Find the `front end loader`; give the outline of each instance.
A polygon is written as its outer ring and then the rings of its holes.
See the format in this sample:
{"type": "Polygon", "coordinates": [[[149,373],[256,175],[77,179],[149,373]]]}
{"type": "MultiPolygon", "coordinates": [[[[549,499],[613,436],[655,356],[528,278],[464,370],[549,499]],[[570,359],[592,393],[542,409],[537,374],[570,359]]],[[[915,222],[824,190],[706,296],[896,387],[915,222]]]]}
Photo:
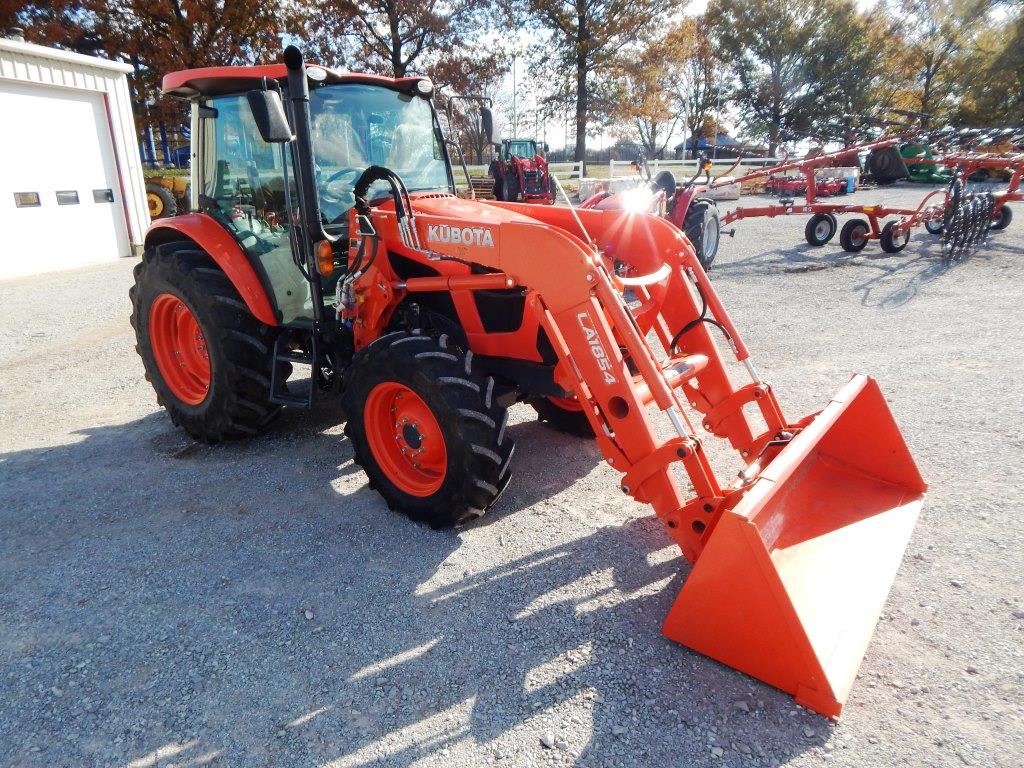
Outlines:
{"type": "MultiPolygon", "coordinates": [[[[327,397],[340,396],[356,461],[390,508],[435,527],[454,526],[485,513],[509,483],[514,464],[506,410],[516,402],[530,403],[551,426],[590,436],[619,477],[619,493],[652,507],[693,568],[662,629],[668,637],[793,694],[798,702],[827,716],[838,717],[873,631],[921,506],[925,486],[876,382],[857,374],[819,412],[795,419],[785,416],[771,386],[761,375],[689,242],[673,224],[650,214],[459,199],[427,78],[397,79],[338,72],[305,63],[297,48],[286,49],[284,65],[193,70],[166,75],[164,92],[191,101],[193,114],[193,213],[153,223],[131,293],[138,349],[159,399],[174,420],[198,438],[213,441],[257,433],[283,407],[309,407],[327,397]],[[704,450],[705,435],[723,439],[736,451],[738,474],[725,481],[704,450]],[[737,363],[749,381],[737,385],[728,369],[737,363]]],[[[481,110],[486,134],[494,135],[489,110],[481,110]]]]}

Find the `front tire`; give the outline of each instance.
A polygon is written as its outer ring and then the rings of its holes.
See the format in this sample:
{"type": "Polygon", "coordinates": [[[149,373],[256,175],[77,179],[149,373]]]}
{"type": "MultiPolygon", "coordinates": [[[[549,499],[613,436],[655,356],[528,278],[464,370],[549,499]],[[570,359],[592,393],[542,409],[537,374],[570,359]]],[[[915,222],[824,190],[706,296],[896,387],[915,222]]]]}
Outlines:
{"type": "Polygon", "coordinates": [[[518,178],[514,172],[510,171],[505,174],[503,182],[503,192],[505,201],[514,202],[520,201],[521,191],[518,178]]]}
{"type": "Polygon", "coordinates": [[[255,435],[280,409],[270,403],[270,375],[273,354],[272,329],[253,318],[234,286],[208,255],[190,242],[165,244],[149,251],[135,269],[135,285],[128,291],[133,307],[131,322],[136,334],[136,349],[143,361],[147,379],[153,384],[158,403],[167,410],[174,424],[182,427],[196,438],[211,443],[255,435]]]}
{"type": "Polygon", "coordinates": [[[828,243],[835,235],[837,228],[837,221],[836,217],[830,214],[822,214],[818,213],[811,217],[808,221],[805,227],[805,238],[808,243],[813,246],[822,246],[828,243]]]}
{"type": "Polygon", "coordinates": [[[514,443],[506,433],[507,411],[495,400],[493,379],[472,374],[469,356],[428,336],[398,332],[379,338],[357,354],[347,372],[342,402],[347,418],[345,433],[353,444],[355,461],[366,471],[370,486],[381,494],[389,508],[436,528],[451,527],[480,516],[494,503],[508,483],[514,443]]]}
{"type": "Polygon", "coordinates": [[[172,217],[177,214],[177,201],[172,192],[168,189],[158,184],[153,183],[149,183],[145,185],[148,209],[152,220],[172,217]]]}
{"type": "Polygon", "coordinates": [[[705,271],[709,271],[717,254],[720,241],[720,231],[721,227],[718,209],[713,201],[698,199],[691,202],[684,221],[684,233],[694,247],[697,257],[705,271]]]}

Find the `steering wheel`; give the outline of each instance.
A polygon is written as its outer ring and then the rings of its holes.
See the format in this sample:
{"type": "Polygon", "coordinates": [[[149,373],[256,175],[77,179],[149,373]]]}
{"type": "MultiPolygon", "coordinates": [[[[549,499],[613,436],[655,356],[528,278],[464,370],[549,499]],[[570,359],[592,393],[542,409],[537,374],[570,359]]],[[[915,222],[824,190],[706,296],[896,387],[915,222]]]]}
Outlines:
{"type": "Polygon", "coordinates": [[[331,185],[346,176],[357,176],[362,173],[362,169],[351,167],[345,167],[334,173],[325,180],[318,183],[320,200],[322,209],[321,213],[326,223],[336,223],[346,218],[347,212],[355,202],[351,187],[354,177],[348,184],[331,190],[331,185]]]}
{"type": "Polygon", "coordinates": [[[363,169],[354,167],[344,167],[333,174],[321,183],[325,186],[338,180],[342,177],[348,175],[356,176],[362,173],[363,169]]]}

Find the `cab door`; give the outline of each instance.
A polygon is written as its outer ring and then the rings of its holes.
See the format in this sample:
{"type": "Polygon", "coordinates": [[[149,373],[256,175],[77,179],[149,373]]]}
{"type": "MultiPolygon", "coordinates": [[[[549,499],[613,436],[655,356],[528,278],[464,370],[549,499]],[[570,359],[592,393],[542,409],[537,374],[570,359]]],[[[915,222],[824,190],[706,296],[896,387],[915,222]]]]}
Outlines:
{"type": "Polygon", "coordinates": [[[199,130],[202,137],[195,182],[200,191],[199,208],[218,221],[231,233],[248,256],[261,278],[282,325],[309,327],[313,323],[312,296],[309,283],[296,261],[295,239],[300,233],[293,224],[299,220],[290,144],[267,144],[261,137],[244,93],[211,98],[199,112],[199,130]]]}

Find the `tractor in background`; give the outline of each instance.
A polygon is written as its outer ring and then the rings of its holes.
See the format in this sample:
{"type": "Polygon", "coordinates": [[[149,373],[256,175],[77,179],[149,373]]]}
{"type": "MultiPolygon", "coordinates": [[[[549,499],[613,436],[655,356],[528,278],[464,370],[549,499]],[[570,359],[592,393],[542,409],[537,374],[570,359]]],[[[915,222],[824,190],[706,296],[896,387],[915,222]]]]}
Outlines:
{"type": "Polygon", "coordinates": [[[146,175],[145,180],[145,186],[148,210],[152,220],[171,217],[188,210],[190,195],[190,185],[188,176],[173,175],[146,175]]]}
{"type": "Polygon", "coordinates": [[[693,247],[704,270],[710,270],[718,251],[722,231],[719,211],[715,200],[708,194],[712,181],[710,173],[712,165],[706,154],[700,153],[697,159],[697,169],[693,176],[679,184],[674,174],[666,169],[652,176],[645,157],[638,157],[633,164],[638,174],[639,185],[635,188],[613,193],[607,190],[599,191],[581,203],[579,208],[601,210],[621,210],[634,213],[643,210],[656,214],[669,221],[684,234],[693,247]],[[697,180],[702,176],[706,177],[702,183],[697,180]]]}
{"type": "Polygon", "coordinates": [[[554,203],[556,196],[555,182],[551,176],[546,158],[540,149],[546,153],[547,148],[546,144],[539,148],[535,139],[506,139],[496,146],[498,153],[489,166],[488,174],[494,181],[494,196],[496,200],[550,205],[554,203]]]}

